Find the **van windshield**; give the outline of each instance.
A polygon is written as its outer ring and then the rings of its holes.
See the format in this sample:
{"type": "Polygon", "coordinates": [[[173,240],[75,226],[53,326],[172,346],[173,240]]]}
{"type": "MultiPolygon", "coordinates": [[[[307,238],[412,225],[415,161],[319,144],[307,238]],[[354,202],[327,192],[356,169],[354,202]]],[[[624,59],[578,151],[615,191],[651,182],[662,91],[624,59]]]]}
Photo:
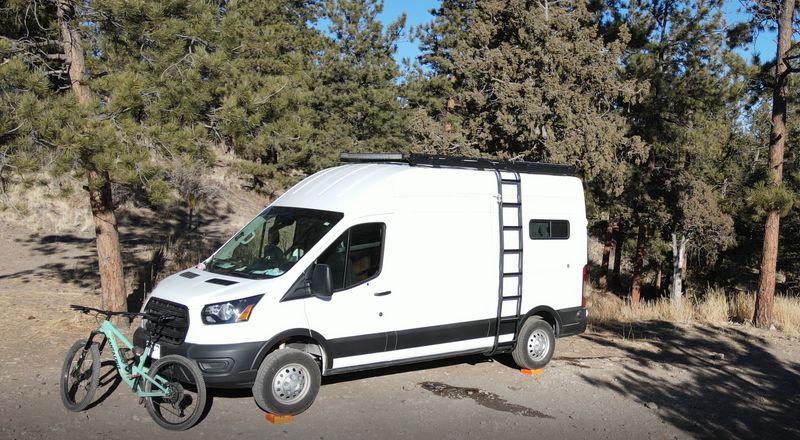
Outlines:
{"type": "Polygon", "coordinates": [[[256,279],[273,278],[281,275],[293,267],[296,262],[309,250],[337,223],[344,217],[342,213],[310,209],[286,207],[269,207],[262,212],[213,255],[206,265],[206,270],[210,272],[256,279]]]}

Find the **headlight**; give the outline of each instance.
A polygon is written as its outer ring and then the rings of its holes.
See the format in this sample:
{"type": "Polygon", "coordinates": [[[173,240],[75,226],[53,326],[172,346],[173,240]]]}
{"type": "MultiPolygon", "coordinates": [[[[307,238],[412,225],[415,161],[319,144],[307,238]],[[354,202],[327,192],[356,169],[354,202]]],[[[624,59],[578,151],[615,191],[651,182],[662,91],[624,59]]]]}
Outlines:
{"type": "Polygon", "coordinates": [[[258,302],[264,294],[226,302],[205,305],[201,313],[202,320],[204,324],[220,324],[227,323],[244,322],[249,320],[253,309],[258,302]]]}

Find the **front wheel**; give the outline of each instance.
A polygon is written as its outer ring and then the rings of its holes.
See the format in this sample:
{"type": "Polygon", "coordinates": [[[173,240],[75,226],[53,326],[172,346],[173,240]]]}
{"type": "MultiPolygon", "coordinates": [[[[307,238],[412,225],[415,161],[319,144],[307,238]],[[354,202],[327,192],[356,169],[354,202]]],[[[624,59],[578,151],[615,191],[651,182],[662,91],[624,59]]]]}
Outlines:
{"type": "MultiPolygon", "coordinates": [[[[199,420],[205,407],[206,397],[206,389],[202,374],[195,363],[184,357],[176,355],[168,355],[154,362],[148,371],[148,375],[166,390],[166,395],[162,397],[145,397],[145,404],[149,414],[157,424],[166,429],[178,431],[190,428],[199,420]]],[[[150,379],[143,378],[145,392],[156,392],[160,390],[150,379]]]]}
{"type": "Polygon", "coordinates": [[[262,410],[277,415],[295,415],[301,413],[309,408],[313,402],[319,390],[321,379],[320,369],[312,356],[307,353],[298,350],[286,348],[277,350],[269,354],[262,363],[258,371],[252,391],[255,401],[262,410]]]}
{"type": "Polygon", "coordinates": [[[553,355],[555,346],[555,335],[553,329],[549,323],[537,316],[532,316],[527,319],[522,326],[519,333],[516,345],[512,352],[512,356],[516,364],[522,368],[533,369],[543,368],[549,362],[553,355]]]}
{"type": "Polygon", "coordinates": [[[99,384],[100,366],[100,356],[98,346],[93,343],[86,349],[87,340],[79,340],[74,343],[68,352],[62,367],[59,389],[63,404],[68,410],[76,412],[82,411],[91,403],[96,390],[99,384]]]}

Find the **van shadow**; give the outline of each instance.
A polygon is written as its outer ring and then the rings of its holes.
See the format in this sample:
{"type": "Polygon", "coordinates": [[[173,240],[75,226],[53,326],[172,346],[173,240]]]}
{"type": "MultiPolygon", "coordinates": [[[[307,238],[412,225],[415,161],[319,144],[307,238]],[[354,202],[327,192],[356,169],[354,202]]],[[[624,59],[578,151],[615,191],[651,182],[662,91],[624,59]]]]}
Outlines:
{"type": "MultiPolygon", "coordinates": [[[[322,387],[335,384],[362,380],[416,371],[447,367],[463,364],[474,365],[485,363],[497,362],[511,369],[517,370],[510,355],[499,355],[492,357],[481,355],[470,355],[466,356],[389,367],[327,376],[323,376],[321,382],[322,387]]],[[[250,388],[234,389],[219,389],[209,388],[209,396],[224,398],[241,398],[252,397],[252,392],[250,388]]]]}
{"type": "Polygon", "coordinates": [[[594,334],[583,336],[597,344],[623,351],[634,362],[623,365],[623,369],[607,379],[582,375],[582,379],[594,386],[607,389],[644,404],[657,403],[659,416],[665,421],[699,438],[728,438],[737,439],[760,438],[800,438],[800,425],[797,421],[800,404],[800,364],[781,361],[765,348],[770,344],[767,340],[737,329],[717,327],[701,328],[681,328],[670,322],[655,321],[635,325],[607,324],[594,325],[597,331],[609,331],[628,341],[642,341],[646,343],[632,344],[594,334]],[[676,376],[667,381],[664,375],[676,376]]]}

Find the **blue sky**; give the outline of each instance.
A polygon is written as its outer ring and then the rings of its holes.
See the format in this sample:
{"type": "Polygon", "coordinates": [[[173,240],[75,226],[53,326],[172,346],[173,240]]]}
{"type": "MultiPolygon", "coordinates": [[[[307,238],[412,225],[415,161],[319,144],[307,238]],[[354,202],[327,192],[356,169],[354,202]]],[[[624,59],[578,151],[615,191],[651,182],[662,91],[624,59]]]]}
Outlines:
{"type": "Polygon", "coordinates": [[[384,23],[392,22],[403,13],[407,14],[405,32],[403,40],[398,43],[398,48],[396,59],[398,63],[404,58],[412,59],[419,54],[418,41],[411,41],[410,36],[409,29],[424,23],[432,21],[433,17],[429,13],[431,9],[438,7],[440,1],[434,0],[384,0],[384,10],[380,17],[384,23]]]}
{"type": "MultiPolygon", "coordinates": [[[[412,41],[408,29],[433,20],[429,10],[439,7],[439,0],[384,0],[384,10],[380,17],[385,24],[394,20],[403,13],[407,14],[406,25],[406,30],[403,40],[398,43],[398,51],[396,57],[398,64],[404,58],[412,59],[419,54],[418,41],[412,41]]],[[[762,33],[753,44],[737,50],[748,62],[755,53],[760,53],[762,61],[774,58],[776,39],[775,33],[762,33]]],[[[730,24],[746,21],[749,16],[739,11],[741,7],[739,0],[726,0],[724,8],[726,22],[730,24]]]]}

